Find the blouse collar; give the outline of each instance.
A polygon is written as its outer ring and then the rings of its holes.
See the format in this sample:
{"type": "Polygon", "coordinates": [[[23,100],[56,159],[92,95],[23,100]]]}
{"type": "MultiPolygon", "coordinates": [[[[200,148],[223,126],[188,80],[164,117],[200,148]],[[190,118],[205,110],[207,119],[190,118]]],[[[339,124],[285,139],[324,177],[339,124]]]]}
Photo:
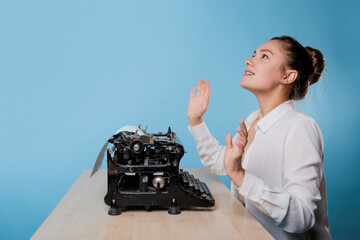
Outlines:
{"type": "MultiPolygon", "coordinates": [[[[288,100],[275,108],[267,114],[260,120],[258,121],[257,125],[260,130],[264,133],[265,133],[283,116],[288,112],[295,109],[295,106],[293,100],[288,100]]],[[[246,125],[248,130],[254,121],[259,117],[260,113],[260,109],[258,109],[250,115],[246,121],[246,125]]]]}

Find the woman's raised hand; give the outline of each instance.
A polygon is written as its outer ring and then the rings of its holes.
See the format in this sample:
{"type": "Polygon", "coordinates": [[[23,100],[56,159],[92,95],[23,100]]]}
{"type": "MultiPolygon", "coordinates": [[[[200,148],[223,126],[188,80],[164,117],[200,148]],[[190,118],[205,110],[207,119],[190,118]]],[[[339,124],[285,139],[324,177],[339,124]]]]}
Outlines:
{"type": "Polygon", "coordinates": [[[205,83],[204,79],[201,79],[198,83],[198,87],[196,97],[195,94],[195,89],[193,86],[191,89],[190,97],[187,114],[189,121],[191,127],[195,126],[201,123],[202,123],[203,119],[202,118],[208,107],[210,95],[210,82],[205,83]]]}
{"type": "Polygon", "coordinates": [[[226,149],[224,157],[224,167],[227,174],[237,187],[242,186],[242,182],[244,177],[244,170],[241,165],[241,159],[244,152],[244,149],[247,143],[247,139],[248,135],[245,123],[242,121],[240,121],[240,128],[237,129],[238,135],[233,144],[232,139],[230,132],[226,135],[226,149]]]}

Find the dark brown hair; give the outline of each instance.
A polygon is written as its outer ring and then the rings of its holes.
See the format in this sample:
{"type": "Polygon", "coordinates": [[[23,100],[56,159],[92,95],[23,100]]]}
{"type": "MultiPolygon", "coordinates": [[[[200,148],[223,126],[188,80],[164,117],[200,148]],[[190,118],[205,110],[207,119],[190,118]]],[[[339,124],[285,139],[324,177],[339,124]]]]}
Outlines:
{"type": "Polygon", "coordinates": [[[324,57],[320,50],[309,47],[304,47],[297,41],[293,38],[288,36],[273,37],[271,40],[277,40],[282,43],[282,47],[285,52],[285,68],[288,69],[297,71],[298,75],[292,86],[292,89],[290,95],[290,99],[298,100],[302,99],[306,96],[308,92],[309,86],[319,81],[323,72],[325,65],[324,57]]]}

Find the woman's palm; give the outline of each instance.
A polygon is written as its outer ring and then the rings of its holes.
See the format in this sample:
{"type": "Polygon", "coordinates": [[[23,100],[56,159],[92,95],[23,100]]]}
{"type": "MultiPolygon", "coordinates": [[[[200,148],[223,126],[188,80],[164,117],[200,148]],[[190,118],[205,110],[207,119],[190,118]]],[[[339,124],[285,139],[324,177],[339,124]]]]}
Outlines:
{"type": "Polygon", "coordinates": [[[201,79],[198,83],[198,88],[196,96],[195,95],[195,88],[193,87],[192,86],[191,91],[190,98],[188,108],[188,117],[190,121],[195,120],[201,120],[208,107],[210,95],[210,82],[205,83],[204,79],[201,79]]]}

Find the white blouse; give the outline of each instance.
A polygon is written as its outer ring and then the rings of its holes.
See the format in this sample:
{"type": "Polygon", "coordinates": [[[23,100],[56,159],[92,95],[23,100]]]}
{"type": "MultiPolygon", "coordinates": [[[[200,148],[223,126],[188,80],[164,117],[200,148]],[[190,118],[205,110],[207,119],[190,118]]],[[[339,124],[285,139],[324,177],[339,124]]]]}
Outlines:
{"type": "MultiPolygon", "coordinates": [[[[316,122],[310,117],[296,110],[293,101],[289,100],[278,106],[260,120],[254,128],[256,132],[254,139],[245,154],[243,165],[245,175],[242,186],[238,188],[231,182],[231,190],[238,199],[240,194],[244,196],[246,207],[252,214],[269,232],[275,239],[332,239],[329,230],[326,191],[323,167],[324,146],[321,132],[316,122]]],[[[213,174],[226,175],[223,163],[226,147],[219,144],[209,131],[204,122],[196,126],[188,128],[196,141],[199,154],[203,165],[210,167],[213,174]]],[[[253,122],[259,117],[260,109],[250,114],[245,122],[248,131],[253,122]]],[[[233,140],[238,136],[234,135],[233,140]]]]}

